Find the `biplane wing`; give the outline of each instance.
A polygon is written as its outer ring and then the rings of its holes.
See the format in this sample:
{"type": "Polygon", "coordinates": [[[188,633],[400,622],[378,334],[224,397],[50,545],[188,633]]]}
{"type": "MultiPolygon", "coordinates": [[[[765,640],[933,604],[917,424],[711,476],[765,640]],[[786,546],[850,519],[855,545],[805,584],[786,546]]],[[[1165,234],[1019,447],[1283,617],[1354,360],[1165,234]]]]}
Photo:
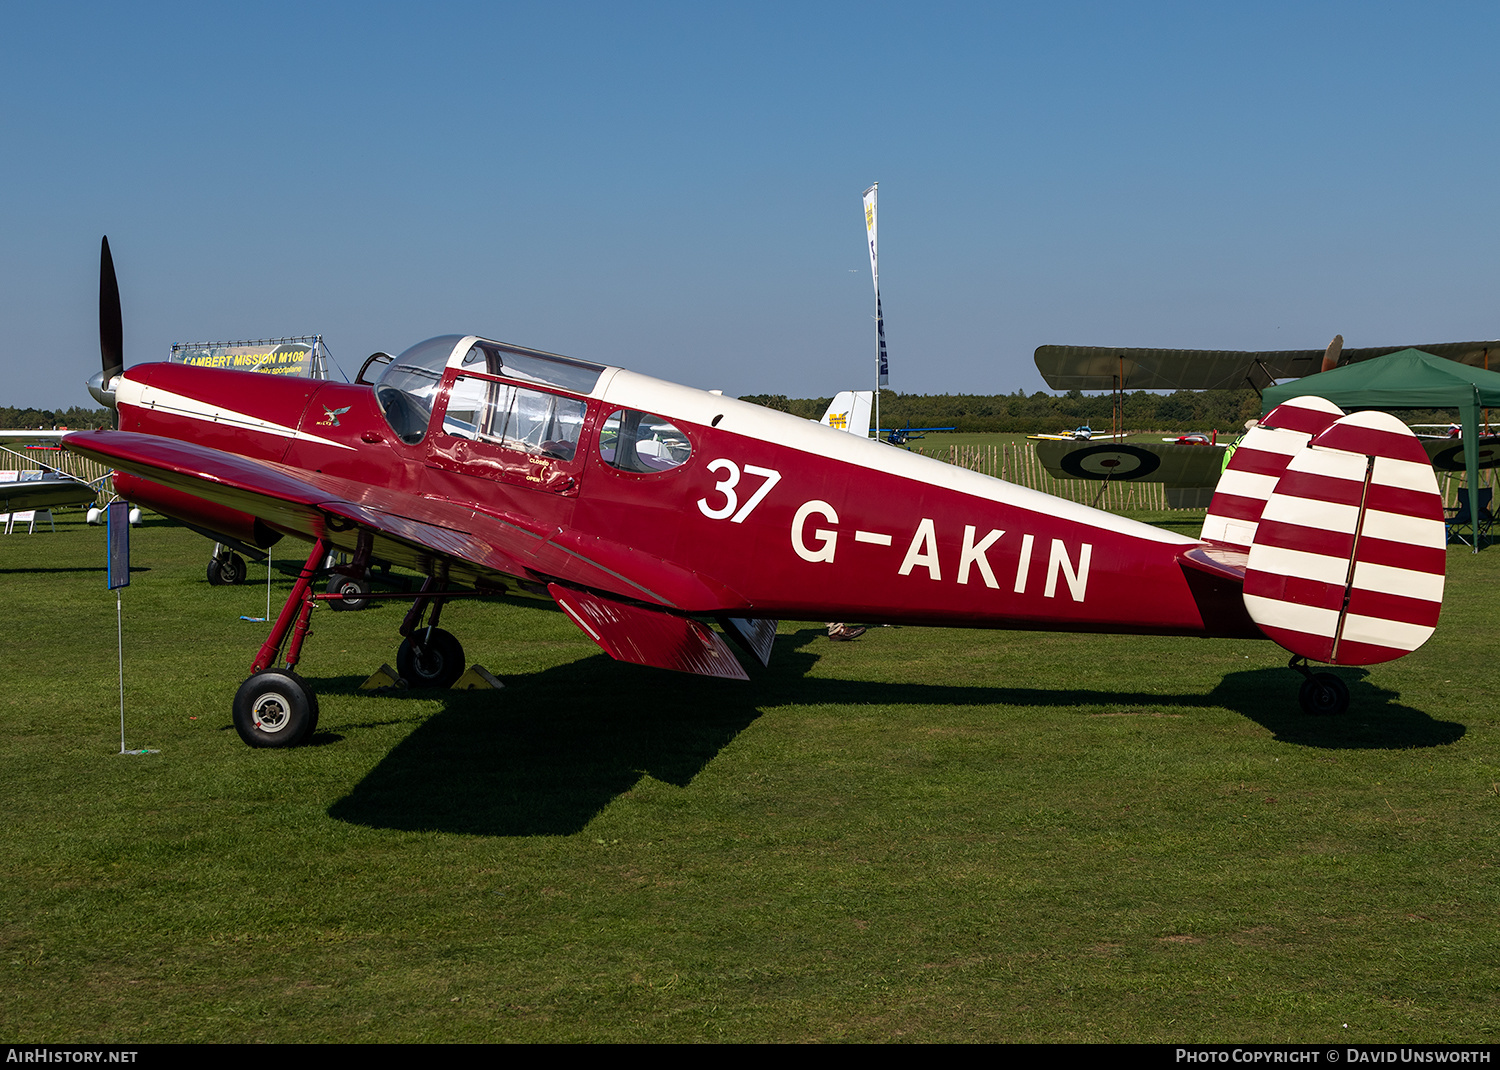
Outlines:
{"type": "MultiPolygon", "coordinates": [[[[1319,371],[1329,350],[1227,351],[1055,345],[1042,345],[1035,350],[1035,364],[1049,387],[1055,390],[1190,390],[1255,388],[1259,391],[1279,380],[1301,378],[1319,371]]],[[[1338,364],[1357,363],[1412,347],[1465,365],[1488,368],[1492,359],[1500,366],[1500,341],[1467,342],[1352,348],[1341,348],[1338,364]]]]}

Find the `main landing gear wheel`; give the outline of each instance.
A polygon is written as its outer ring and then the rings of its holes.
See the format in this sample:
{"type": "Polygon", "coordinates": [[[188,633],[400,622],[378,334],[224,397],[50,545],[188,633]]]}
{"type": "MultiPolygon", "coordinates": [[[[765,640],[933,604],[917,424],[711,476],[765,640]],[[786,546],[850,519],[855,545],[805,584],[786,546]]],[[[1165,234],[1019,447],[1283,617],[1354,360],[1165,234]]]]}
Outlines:
{"type": "Polygon", "coordinates": [[[370,604],[369,596],[373,586],[365,579],[339,575],[335,575],[329,581],[325,589],[328,594],[338,594],[343,596],[327,603],[333,610],[348,611],[362,610],[370,604]]]}
{"type": "Polygon", "coordinates": [[[1319,672],[1308,675],[1302,684],[1299,693],[1299,699],[1304,712],[1312,716],[1337,716],[1346,712],[1350,703],[1348,687],[1340,677],[1328,672],[1319,672]]]}
{"type": "Polygon", "coordinates": [[[247,566],[245,560],[237,554],[230,554],[222,559],[216,558],[210,559],[207,569],[207,579],[210,585],[238,585],[243,583],[247,576],[247,566]]]}
{"type": "Polygon", "coordinates": [[[296,673],[285,669],[267,669],[250,677],[239,688],[233,704],[233,717],[236,730],[246,745],[259,748],[286,748],[306,742],[316,729],[319,714],[316,696],[296,673]]]}
{"type": "Polygon", "coordinates": [[[451,633],[439,628],[429,629],[416,630],[413,636],[403,640],[397,655],[397,669],[400,676],[413,688],[448,688],[464,673],[465,657],[460,643],[451,633]],[[417,641],[422,646],[419,654],[417,641]]]}

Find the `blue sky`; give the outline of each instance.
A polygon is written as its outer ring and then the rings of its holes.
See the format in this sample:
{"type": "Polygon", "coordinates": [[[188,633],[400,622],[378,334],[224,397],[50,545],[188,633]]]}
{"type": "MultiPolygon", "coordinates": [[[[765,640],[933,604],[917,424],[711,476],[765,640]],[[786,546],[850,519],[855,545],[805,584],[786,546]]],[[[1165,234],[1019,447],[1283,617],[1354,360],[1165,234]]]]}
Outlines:
{"type": "Polygon", "coordinates": [[[106,4],[6,5],[0,12],[0,405],[88,404],[82,381],[97,368],[97,239],[109,234],[121,276],[128,363],[164,359],[172,342],[320,332],[351,376],[364,356],[440,333],[470,331],[729,392],[817,396],[870,383],[874,351],[873,305],[859,194],[880,181],[881,279],[895,390],[920,393],[1042,390],[1031,354],[1042,343],[1228,348],[1320,348],[1338,331],[1351,346],[1496,338],[1496,47],[1500,5],[1484,4],[754,4],[106,4]]]}

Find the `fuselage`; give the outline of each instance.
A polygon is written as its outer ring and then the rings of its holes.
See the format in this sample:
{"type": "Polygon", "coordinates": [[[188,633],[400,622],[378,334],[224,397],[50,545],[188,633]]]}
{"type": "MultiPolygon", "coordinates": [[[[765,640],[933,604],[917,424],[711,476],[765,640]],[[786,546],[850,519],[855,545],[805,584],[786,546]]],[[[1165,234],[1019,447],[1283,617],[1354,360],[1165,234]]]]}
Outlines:
{"type": "MultiPolygon", "coordinates": [[[[1244,615],[1237,582],[1185,568],[1180,556],[1198,541],[768,409],[619,369],[569,361],[555,377],[539,354],[531,365],[509,355],[532,353],[455,335],[446,358],[428,357],[431,382],[409,391],[308,380],[168,364],[135,366],[117,384],[120,429],[179,440],[362,488],[388,512],[452,528],[457,505],[472,519],[471,535],[496,522],[523,528],[538,542],[537,558],[522,580],[545,578],[558,554],[589,562],[594,587],[682,612],[776,618],[1198,635],[1261,635],[1244,615]]],[[[135,499],[172,514],[174,499],[138,478],[126,486],[135,499]]]]}

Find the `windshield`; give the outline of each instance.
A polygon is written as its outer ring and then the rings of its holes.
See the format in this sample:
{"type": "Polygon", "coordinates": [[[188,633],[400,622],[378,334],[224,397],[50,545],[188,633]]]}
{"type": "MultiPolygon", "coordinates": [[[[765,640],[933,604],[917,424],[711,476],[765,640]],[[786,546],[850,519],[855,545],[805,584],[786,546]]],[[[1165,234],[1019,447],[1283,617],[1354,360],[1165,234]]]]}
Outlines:
{"type": "Polygon", "coordinates": [[[407,444],[417,444],[423,439],[429,422],[433,400],[450,356],[461,335],[447,335],[433,338],[412,346],[388,363],[374,386],[376,399],[392,430],[407,444]]]}

